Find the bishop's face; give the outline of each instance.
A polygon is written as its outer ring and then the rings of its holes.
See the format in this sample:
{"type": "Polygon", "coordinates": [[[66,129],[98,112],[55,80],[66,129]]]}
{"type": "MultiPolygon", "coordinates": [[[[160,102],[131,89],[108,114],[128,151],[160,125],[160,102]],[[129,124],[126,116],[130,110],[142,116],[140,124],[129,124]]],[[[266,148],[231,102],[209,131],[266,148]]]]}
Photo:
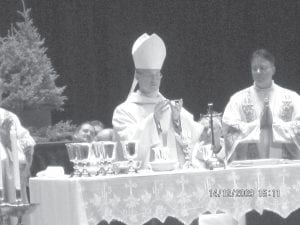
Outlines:
{"type": "Polygon", "coordinates": [[[159,91],[162,75],[159,69],[136,69],[136,71],[135,75],[139,85],[139,90],[145,95],[149,97],[156,97],[159,91]]]}
{"type": "Polygon", "coordinates": [[[251,67],[252,75],[254,82],[259,88],[267,88],[271,87],[272,83],[273,76],[275,73],[275,67],[273,63],[262,57],[254,57],[251,63],[251,67]]]}

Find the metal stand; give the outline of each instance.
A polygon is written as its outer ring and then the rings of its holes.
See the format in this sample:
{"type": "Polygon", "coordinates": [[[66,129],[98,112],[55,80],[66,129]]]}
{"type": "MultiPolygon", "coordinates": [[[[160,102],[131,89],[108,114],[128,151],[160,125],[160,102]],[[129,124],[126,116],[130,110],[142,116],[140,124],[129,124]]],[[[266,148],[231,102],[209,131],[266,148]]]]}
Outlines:
{"type": "Polygon", "coordinates": [[[8,205],[8,203],[1,203],[0,206],[0,224],[3,225],[1,224],[5,225],[9,225],[9,217],[7,211],[6,213],[6,208],[8,205]]]}
{"type": "Polygon", "coordinates": [[[211,145],[212,157],[207,160],[206,163],[206,167],[211,170],[212,170],[215,168],[226,167],[224,161],[218,158],[217,155],[220,152],[221,148],[217,148],[215,144],[214,123],[213,118],[217,118],[222,116],[222,114],[220,113],[214,113],[213,110],[213,103],[208,103],[208,114],[201,117],[205,117],[209,118],[209,124],[211,131],[211,145]]]}
{"type": "Polygon", "coordinates": [[[213,170],[215,168],[219,168],[223,167],[225,170],[225,165],[224,161],[220,160],[222,159],[217,158],[216,154],[212,154],[214,155],[206,161],[206,167],[211,170],[213,170]]]}
{"type": "Polygon", "coordinates": [[[15,202],[17,203],[1,203],[0,206],[0,210],[1,224],[6,225],[8,224],[8,216],[17,217],[18,221],[16,225],[23,225],[22,223],[22,219],[25,214],[29,214],[33,212],[36,208],[39,205],[35,203],[23,203],[19,201],[15,202]]]}

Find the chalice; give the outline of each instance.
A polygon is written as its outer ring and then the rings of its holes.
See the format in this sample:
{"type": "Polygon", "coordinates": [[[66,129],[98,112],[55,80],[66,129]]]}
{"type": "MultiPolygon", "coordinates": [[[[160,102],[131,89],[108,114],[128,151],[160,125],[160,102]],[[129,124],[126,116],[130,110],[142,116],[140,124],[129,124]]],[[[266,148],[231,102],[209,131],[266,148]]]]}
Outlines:
{"type": "Polygon", "coordinates": [[[79,163],[82,165],[82,170],[81,175],[87,177],[85,176],[90,176],[90,174],[87,169],[89,155],[91,150],[91,144],[89,143],[75,143],[75,144],[77,147],[77,155],[79,163]]]}
{"type": "Polygon", "coordinates": [[[102,141],[92,142],[92,150],[93,154],[97,161],[98,171],[97,169],[96,175],[106,175],[105,164],[105,154],[102,144],[103,146],[103,142],[102,141]]]}
{"type": "Polygon", "coordinates": [[[116,152],[115,154],[116,148],[116,143],[111,141],[103,141],[102,146],[105,154],[105,158],[107,161],[108,165],[107,174],[110,175],[114,174],[114,172],[112,168],[112,162],[115,158],[116,152]]]}
{"type": "Polygon", "coordinates": [[[122,144],[123,146],[123,150],[125,158],[127,158],[129,161],[129,168],[128,173],[134,173],[136,172],[134,166],[134,160],[137,156],[137,150],[136,152],[137,146],[138,141],[126,141],[122,144]]]}
{"type": "Polygon", "coordinates": [[[70,161],[74,163],[73,164],[74,171],[71,175],[71,177],[73,176],[77,177],[80,176],[79,165],[79,163],[77,155],[77,145],[76,147],[75,143],[67,143],[69,144],[65,144],[67,149],[68,155],[70,161]]]}

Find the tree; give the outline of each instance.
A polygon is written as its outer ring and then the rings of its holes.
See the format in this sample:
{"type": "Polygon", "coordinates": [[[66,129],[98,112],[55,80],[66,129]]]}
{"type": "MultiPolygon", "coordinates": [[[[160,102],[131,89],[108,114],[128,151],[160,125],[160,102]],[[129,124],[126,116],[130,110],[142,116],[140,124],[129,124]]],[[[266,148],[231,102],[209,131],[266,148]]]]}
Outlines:
{"type": "Polygon", "coordinates": [[[17,11],[22,17],[23,21],[17,23],[11,27],[6,37],[0,37],[0,92],[2,99],[0,105],[4,108],[17,112],[21,112],[27,109],[39,109],[44,108],[62,110],[62,107],[67,97],[62,95],[65,87],[57,87],[55,81],[59,76],[53,67],[51,61],[46,54],[47,48],[44,47],[45,40],[41,38],[36,27],[34,27],[33,22],[30,16],[30,9],[26,9],[24,2],[22,0],[23,6],[23,12],[17,11]]]}

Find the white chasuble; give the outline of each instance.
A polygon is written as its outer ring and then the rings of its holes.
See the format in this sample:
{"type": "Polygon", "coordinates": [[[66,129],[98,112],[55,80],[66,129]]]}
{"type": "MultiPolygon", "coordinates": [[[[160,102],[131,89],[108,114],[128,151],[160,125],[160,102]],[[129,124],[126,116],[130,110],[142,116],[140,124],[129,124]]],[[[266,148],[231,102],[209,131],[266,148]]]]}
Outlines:
{"type": "Polygon", "coordinates": [[[227,158],[229,161],[234,160],[251,159],[268,158],[282,158],[295,159],[299,158],[300,142],[300,97],[297,93],[281,87],[277,85],[273,82],[271,87],[267,89],[260,89],[254,85],[238,92],[232,96],[224,111],[223,120],[223,128],[227,158]],[[260,119],[264,106],[264,100],[269,98],[269,106],[271,110],[273,118],[273,123],[271,129],[260,129],[260,119]]]}
{"type": "MultiPolygon", "coordinates": [[[[150,98],[142,95],[141,92],[137,91],[130,94],[125,102],[117,107],[114,112],[112,121],[117,141],[123,141],[138,140],[138,146],[137,159],[145,162],[154,161],[153,154],[151,147],[161,144],[169,148],[168,159],[173,160],[177,160],[182,164],[184,161],[184,155],[182,150],[175,137],[176,133],[171,118],[171,111],[170,107],[164,112],[163,117],[160,122],[162,132],[159,134],[153,115],[155,105],[166,99],[160,93],[154,98],[150,98]]],[[[193,116],[188,112],[183,107],[180,114],[182,130],[186,130],[191,132],[192,143],[198,141],[203,129],[201,125],[193,120],[193,116]]],[[[119,146],[117,155],[120,161],[124,157],[121,149],[119,146]]]]}

